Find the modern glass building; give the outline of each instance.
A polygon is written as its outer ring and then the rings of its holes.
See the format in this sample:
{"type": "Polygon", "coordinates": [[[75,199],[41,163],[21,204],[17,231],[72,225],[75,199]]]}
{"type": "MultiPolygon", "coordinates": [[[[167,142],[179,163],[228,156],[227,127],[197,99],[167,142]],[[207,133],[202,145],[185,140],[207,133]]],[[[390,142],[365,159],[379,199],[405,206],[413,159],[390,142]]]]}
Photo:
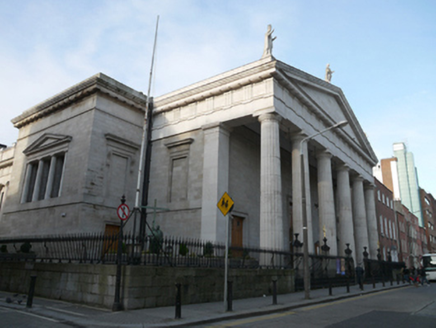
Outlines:
{"type": "Polygon", "coordinates": [[[419,187],[417,171],[414,162],[413,153],[407,151],[407,146],[403,143],[394,143],[393,146],[394,155],[397,159],[397,169],[399,189],[401,201],[414,215],[418,217],[420,226],[423,227],[424,223],[421,210],[421,206],[419,194],[419,187]]]}

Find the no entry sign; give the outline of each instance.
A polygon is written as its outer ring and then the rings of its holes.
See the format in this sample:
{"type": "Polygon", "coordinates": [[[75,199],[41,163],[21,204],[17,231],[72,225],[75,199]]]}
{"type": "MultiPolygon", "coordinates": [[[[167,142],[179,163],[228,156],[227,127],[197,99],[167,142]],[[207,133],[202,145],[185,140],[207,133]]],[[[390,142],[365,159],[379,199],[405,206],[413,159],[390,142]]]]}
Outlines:
{"type": "Polygon", "coordinates": [[[124,204],[122,204],[118,206],[117,210],[117,214],[120,220],[125,220],[129,217],[130,213],[130,209],[129,209],[128,205],[124,204]]]}

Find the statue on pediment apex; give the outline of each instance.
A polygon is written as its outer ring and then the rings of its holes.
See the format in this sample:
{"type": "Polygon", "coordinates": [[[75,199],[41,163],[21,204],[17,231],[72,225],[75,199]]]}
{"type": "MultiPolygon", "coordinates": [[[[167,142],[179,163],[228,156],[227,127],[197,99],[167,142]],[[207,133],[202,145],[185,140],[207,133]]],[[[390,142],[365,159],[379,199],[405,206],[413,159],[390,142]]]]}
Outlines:
{"type": "Polygon", "coordinates": [[[267,33],[266,31],[265,38],[264,51],[262,57],[272,56],[273,41],[277,38],[276,37],[272,37],[272,33],[274,32],[271,25],[269,24],[267,28],[267,33]]]}
{"type": "Polygon", "coordinates": [[[332,74],[335,72],[330,69],[330,64],[327,64],[326,69],[325,81],[330,82],[331,82],[332,74]]]}

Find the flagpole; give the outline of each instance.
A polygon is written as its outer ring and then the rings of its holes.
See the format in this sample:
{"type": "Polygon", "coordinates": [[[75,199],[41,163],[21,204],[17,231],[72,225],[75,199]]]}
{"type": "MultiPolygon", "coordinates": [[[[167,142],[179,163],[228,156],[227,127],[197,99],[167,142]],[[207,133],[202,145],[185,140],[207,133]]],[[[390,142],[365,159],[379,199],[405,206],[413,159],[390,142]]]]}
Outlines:
{"type": "Polygon", "coordinates": [[[146,105],[144,117],[143,132],[141,147],[139,164],[138,173],[137,185],[136,190],[135,205],[134,209],[139,211],[140,205],[141,181],[142,181],[144,156],[148,141],[147,139],[148,125],[148,121],[147,119],[150,108],[150,93],[151,87],[155,53],[156,48],[157,36],[158,30],[159,16],[157,16],[156,28],[155,35],[150,73],[148,89],[146,101],[146,105]]]}

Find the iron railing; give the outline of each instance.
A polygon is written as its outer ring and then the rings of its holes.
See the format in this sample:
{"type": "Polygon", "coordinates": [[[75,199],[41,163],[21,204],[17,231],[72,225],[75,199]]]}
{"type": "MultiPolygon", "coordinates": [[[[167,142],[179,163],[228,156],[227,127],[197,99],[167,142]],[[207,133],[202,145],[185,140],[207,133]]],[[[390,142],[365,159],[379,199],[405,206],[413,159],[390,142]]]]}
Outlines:
{"type": "MultiPolygon", "coordinates": [[[[92,234],[77,234],[54,236],[26,237],[0,238],[0,261],[29,261],[75,263],[117,263],[118,234],[111,235],[94,233],[92,234]]],[[[224,267],[225,249],[224,244],[208,242],[194,239],[175,237],[167,237],[159,238],[152,236],[148,236],[143,240],[127,232],[122,239],[122,263],[127,264],[134,264],[168,266],[224,267]]],[[[298,278],[302,271],[303,253],[297,253],[248,247],[229,247],[229,267],[234,268],[266,268],[295,269],[298,278]]],[[[343,257],[337,257],[314,255],[310,255],[311,276],[315,278],[343,274],[347,271],[346,265],[348,260],[343,257]]]]}
{"type": "MultiPolygon", "coordinates": [[[[118,234],[111,235],[103,234],[75,234],[71,235],[32,237],[0,238],[0,261],[31,261],[73,263],[117,263],[117,251],[119,238],[118,234]]],[[[122,263],[131,264],[179,266],[214,267],[224,267],[225,245],[192,239],[172,237],[157,238],[153,236],[148,236],[143,240],[126,232],[122,239],[122,263]]],[[[233,268],[293,268],[291,253],[287,252],[254,248],[247,248],[229,247],[229,266],[233,268]]]]}
{"type": "MultiPolygon", "coordinates": [[[[117,253],[119,238],[119,234],[110,235],[106,234],[72,234],[72,235],[28,237],[0,238],[0,261],[25,261],[59,263],[117,264],[118,259],[117,253]]],[[[126,232],[122,238],[122,253],[120,257],[123,264],[130,265],[171,266],[223,268],[225,259],[225,244],[213,243],[194,239],[175,237],[164,237],[148,236],[143,239],[126,232]]],[[[261,268],[280,269],[293,269],[295,276],[295,289],[300,290],[304,289],[303,278],[303,254],[297,249],[293,252],[289,252],[248,247],[229,247],[229,268],[257,269],[261,268]]],[[[311,289],[326,287],[330,285],[337,286],[355,283],[355,267],[352,257],[346,257],[309,254],[309,260],[311,289]]],[[[373,280],[388,279],[400,264],[365,259],[365,270],[366,282],[373,280]]]]}

